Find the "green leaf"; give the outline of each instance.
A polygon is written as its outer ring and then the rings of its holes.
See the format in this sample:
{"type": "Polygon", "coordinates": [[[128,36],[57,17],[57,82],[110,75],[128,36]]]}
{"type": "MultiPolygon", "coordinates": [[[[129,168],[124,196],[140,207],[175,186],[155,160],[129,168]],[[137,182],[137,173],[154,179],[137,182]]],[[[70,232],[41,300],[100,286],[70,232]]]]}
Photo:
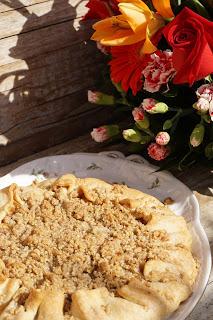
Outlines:
{"type": "Polygon", "coordinates": [[[170,120],[166,120],[163,125],[163,130],[167,130],[171,128],[173,126],[173,122],[170,120]]]}
{"type": "MultiPolygon", "coordinates": [[[[209,75],[205,77],[205,81],[210,83],[213,82],[213,80],[211,76],[212,75],[209,75]]],[[[212,1],[213,1],[213,0],[212,0],[212,1]]]]}
{"type": "Polygon", "coordinates": [[[184,4],[184,6],[187,6],[200,15],[206,18],[206,19],[210,19],[210,16],[207,10],[206,9],[199,0],[186,0],[184,4]]]}

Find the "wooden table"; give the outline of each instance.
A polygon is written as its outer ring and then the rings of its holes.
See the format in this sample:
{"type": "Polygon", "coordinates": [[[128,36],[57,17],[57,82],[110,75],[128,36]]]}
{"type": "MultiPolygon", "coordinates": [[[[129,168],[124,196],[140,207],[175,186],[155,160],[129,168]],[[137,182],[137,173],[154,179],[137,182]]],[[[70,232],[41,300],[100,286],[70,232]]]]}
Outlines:
{"type": "MultiPolygon", "coordinates": [[[[199,202],[201,209],[201,220],[209,239],[212,252],[213,252],[213,199],[212,195],[213,191],[213,171],[201,166],[196,166],[186,172],[174,172],[175,176],[179,178],[184,183],[192,190],[193,190],[199,202]]],[[[31,156],[21,159],[16,162],[0,168],[0,176],[1,176],[9,172],[15,168],[29,161],[42,157],[50,155],[65,154],[76,152],[99,152],[109,150],[117,150],[126,153],[126,147],[124,143],[114,144],[98,144],[92,141],[88,134],[77,138],[35,154],[31,156]]],[[[213,273],[212,273],[206,290],[202,298],[192,313],[186,320],[213,320],[213,273]]]]}

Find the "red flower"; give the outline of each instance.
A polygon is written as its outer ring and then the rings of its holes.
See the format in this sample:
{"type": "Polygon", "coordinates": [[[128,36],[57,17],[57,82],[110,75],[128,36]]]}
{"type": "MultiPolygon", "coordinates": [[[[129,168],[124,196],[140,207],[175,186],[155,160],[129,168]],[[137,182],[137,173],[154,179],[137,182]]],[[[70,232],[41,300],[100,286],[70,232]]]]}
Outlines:
{"type": "Polygon", "coordinates": [[[118,2],[115,0],[90,0],[86,5],[87,9],[88,7],[89,9],[88,13],[84,16],[84,20],[93,19],[104,19],[111,16],[119,14],[118,6],[118,2]]]}
{"type": "Polygon", "coordinates": [[[163,160],[170,154],[170,151],[168,147],[163,145],[160,145],[156,143],[152,143],[148,146],[147,151],[148,153],[151,158],[158,161],[163,160]]]}
{"type": "MultiPolygon", "coordinates": [[[[130,87],[134,95],[136,95],[138,91],[142,88],[142,73],[143,69],[147,66],[148,62],[151,61],[150,55],[142,55],[141,52],[144,43],[143,41],[131,45],[123,46],[116,46],[111,48],[112,59],[110,63],[111,69],[111,78],[113,82],[117,83],[121,83],[122,89],[127,92],[130,87]]],[[[162,36],[162,32],[163,28],[161,28],[151,39],[152,42],[156,47],[162,36]]]]}
{"type": "Polygon", "coordinates": [[[111,69],[111,79],[116,83],[120,83],[124,91],[128,91],[129,87],[131,89],[134,95],[142,88],[142,71],[146,66],[150,59],[150,55],[141,55],[141,50],[143,43],[139,42],[133,45],[112,47],[111,49],[112,59],[110,63],[111,69]]]}
{"type": "Polygon", "coordinates": [[[188,83],[191,85],[196,81],[201,79],[213,72],[213,22],[209,21],[186,7],[176,16],[177,17],[164,28],[163,33],[168,42],[173,49],[173,65],[177,72],[173,82],[177,84],[188,83]]]}

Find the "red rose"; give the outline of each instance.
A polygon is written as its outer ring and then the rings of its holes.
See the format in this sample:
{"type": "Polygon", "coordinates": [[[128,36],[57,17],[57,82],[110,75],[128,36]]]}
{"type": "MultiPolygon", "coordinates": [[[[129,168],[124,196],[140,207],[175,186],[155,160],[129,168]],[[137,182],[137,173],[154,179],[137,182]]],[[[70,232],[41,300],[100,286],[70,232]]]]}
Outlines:
{"type": "Polygon", "coordinates": [[[191,85],[196,81],[201,79],[213,72],[213,22],[210,21],[197,14],[188,8],[186,7],[164,28],[163,33],[168,42],[173,49],[173,65],[177,72],[177,73],[173,81],[176,84],[188,83],[191,85]]]}

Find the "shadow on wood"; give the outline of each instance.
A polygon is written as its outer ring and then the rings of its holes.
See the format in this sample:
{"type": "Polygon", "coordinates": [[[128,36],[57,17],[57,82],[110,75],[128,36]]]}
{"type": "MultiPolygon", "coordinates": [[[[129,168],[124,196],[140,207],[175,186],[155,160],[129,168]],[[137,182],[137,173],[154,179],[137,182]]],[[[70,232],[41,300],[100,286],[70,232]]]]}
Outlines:
{"type": "Polygon", "coordinates": [[[102,57],[92,43],[88,42],[91,32],[88,23],[80,24],[80,17],[76,18],[76,7],[69,2],[77,2],[78,7],[81,1],[51,0],[36,4],[26,7],[18,0],[1,0],[2,4],[8,6],[8,11],[0,13],[6,20],[11,21],[16,11],[24,22],[21,31],[15,35],[16,27],[11,28],[11,36],[0,33],[0,155],[0,165],[11,162],[26,155],[43,149],[84,133],[94,126],[101,124],[109,118],[108,110],[94,107],[88,104],[86,94],[88,88],[94,87],[96,83],[100,81],[100,76],[102,68],[102,57]],[[78,30],[75,25],[81,26],[78,30]],[[35,12],[39,12],[38,16],[35,12]]]}

